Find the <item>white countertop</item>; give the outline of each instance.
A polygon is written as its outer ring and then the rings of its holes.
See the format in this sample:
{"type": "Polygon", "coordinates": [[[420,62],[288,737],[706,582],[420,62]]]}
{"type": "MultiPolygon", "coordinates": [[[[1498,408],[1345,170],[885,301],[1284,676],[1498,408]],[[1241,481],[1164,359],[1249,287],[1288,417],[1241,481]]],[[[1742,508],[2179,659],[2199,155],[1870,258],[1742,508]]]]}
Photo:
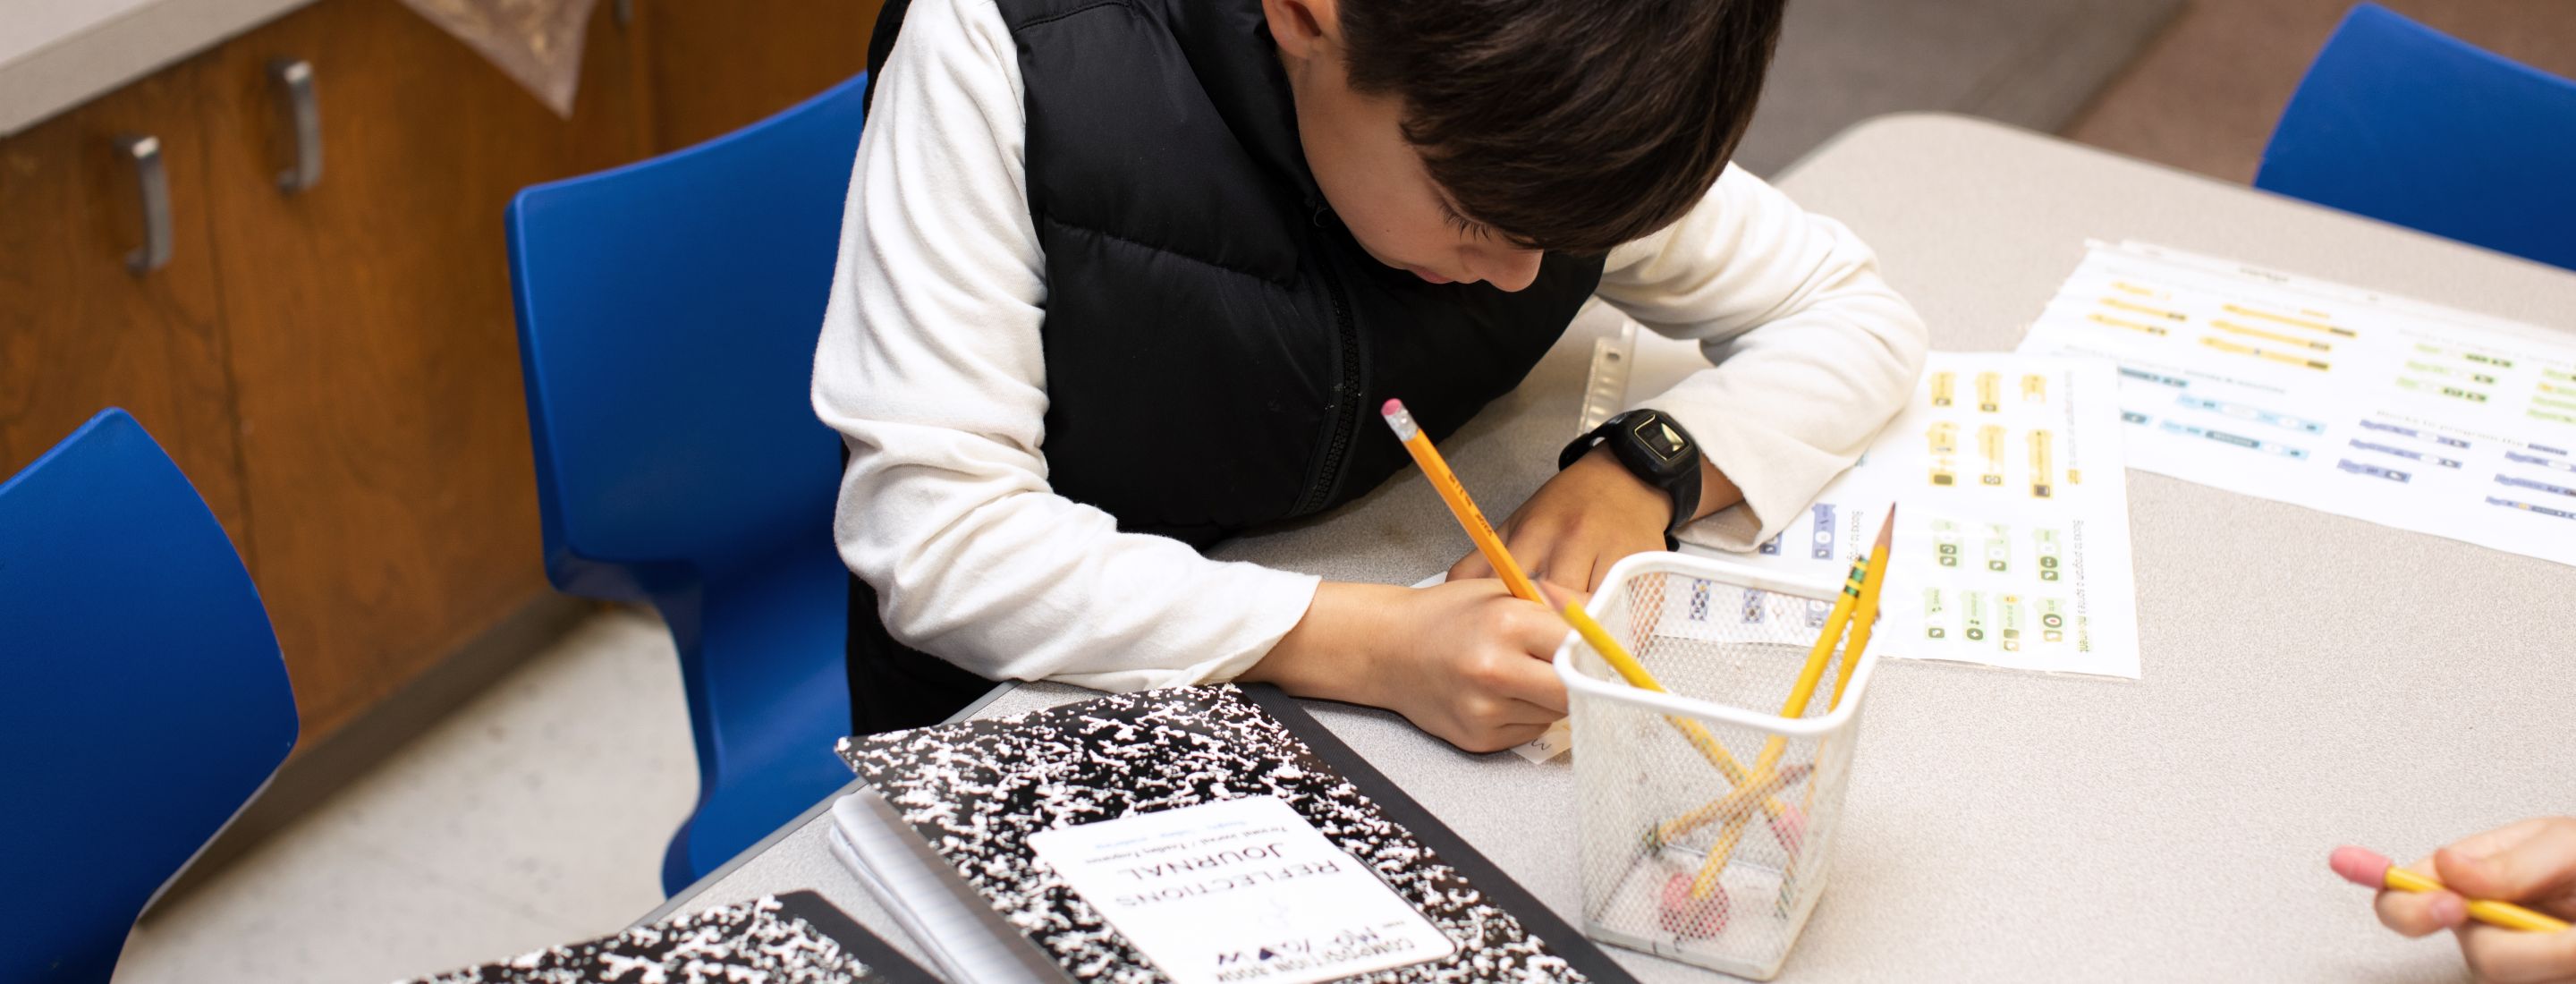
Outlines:
{"type": "Polygon", "coordinates": [[[0,0],[0,137],[8,136],[297,8],[311,0],[0,0]]]}

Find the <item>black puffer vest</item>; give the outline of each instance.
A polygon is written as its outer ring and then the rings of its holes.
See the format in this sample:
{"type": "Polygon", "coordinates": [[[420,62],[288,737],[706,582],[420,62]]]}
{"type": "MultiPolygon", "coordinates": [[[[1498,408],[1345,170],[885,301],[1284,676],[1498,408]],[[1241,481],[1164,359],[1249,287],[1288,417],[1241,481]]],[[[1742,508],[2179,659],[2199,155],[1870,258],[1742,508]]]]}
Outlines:
{"type": "MultiPolygon", "coordinates": [[[[998,8],[1016,40],[1026,96],[1025,175],[1049,285],[1042,339],[1049,402],[1043,450],[1055,492],[1107,510],[1125,530],[1171,536],[1203,547],[1236,531],[1325,510],[1371,490],[1408,460],[1376,415],[1384,399],[1400,397],[1436,441],[1523,379],[1599,282],[1601,259],[1547,255],[1534,285],[1515,293],[1480,284],[1435,285],[1371,259],[1328,208],[1306,165],[1287,81],[1256,0],[1000,0],[998,8]]],[[[852,614],[854,664],[864,634],[882,637],[871,599],[852,614]]],[[[881,66],[902,13],[890,3],[871,53],[871,70],[881,66]]],[[[879,705],[911,695],[878,693],[866,702],[879,705]]]]}

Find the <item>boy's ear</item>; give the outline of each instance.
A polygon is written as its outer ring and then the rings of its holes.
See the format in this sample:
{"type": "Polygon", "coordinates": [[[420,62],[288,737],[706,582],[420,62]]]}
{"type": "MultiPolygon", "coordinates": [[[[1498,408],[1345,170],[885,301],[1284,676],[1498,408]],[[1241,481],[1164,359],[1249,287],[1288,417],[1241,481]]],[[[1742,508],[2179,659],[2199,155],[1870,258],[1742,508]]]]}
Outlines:
{"type": "Polygon", "coordinates": [[[1338,19],[1337,0],[1261,0],[1272,37],[1284,55],[1299,60],[1312,60],[1329,51],[1338,50],[1340,43],[1340,27],[1338,19]]]}

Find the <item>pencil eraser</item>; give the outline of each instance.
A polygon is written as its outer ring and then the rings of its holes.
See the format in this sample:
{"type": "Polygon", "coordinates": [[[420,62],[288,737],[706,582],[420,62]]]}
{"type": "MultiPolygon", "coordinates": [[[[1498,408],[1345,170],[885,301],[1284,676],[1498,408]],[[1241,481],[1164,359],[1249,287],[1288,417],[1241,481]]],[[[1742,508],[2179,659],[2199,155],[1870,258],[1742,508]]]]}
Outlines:
{"type": "Polygon", "coordinates": [[[1801,848],[1805,825],[1805,814],[1795,805],[1787,805],[1780,815],[1770,819],[1770,827],[1785,851],[1794,857],[1801,848]]]}
{"type": "Polygon", "coordinates": [[[1729,916],[1729,901],[1723,886],[1713,886],[1709,896],[1703,899],[1692,899],[1692,887],[1695,877],[1692,872],[1675,872],[1662,888],[1658,916],[1660,925],[1667,931],[1684,938],[1710,938],[1723,931],[1729,916]]]}
{"type": "Polygon", "coordinates": [[[2330,856],[2330,867],[2340,876],[2356,885],[2376,889],[2385,887],[2385,875],[2392,863],[2389,859],[2361,847],[2347,845],[2336,848],[2330,856]]]}
{"type": "Polygon", "coordinates": [[[1404,407],[1400,399],[1390,398],[1381,407],[1382,416],[1393,416],[1404,411],[1404,407]]]}

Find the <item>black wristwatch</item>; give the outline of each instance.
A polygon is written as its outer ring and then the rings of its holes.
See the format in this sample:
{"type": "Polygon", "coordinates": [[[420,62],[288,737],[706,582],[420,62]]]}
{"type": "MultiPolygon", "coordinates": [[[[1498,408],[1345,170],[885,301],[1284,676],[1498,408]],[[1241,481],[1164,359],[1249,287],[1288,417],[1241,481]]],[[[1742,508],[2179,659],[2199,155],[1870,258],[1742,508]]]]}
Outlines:
{"type": "Polygon", "coordinates": [[[1665,534],[1668,549],[1677,548],[1676,532],[1696,515],[1702,492],[1701,452],[1686,430],[1668,415],[1654,409],[1642,409],[1620,414],[1569,444],[1560,455],[1560,470],[1571,466],[1598,444],[1607,443],[1618,461],[1638,479],[1666,492],[1672,498],[1673,512],[1665,534]]]}

